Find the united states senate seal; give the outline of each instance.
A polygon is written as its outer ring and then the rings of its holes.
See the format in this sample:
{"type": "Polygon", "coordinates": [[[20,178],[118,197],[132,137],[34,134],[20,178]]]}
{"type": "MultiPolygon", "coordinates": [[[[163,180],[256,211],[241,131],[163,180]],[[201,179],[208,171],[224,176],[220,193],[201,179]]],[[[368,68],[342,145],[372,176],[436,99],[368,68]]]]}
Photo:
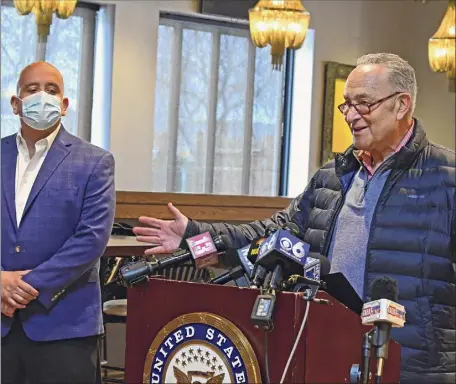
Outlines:
{"type": "Polygon", "coordinates": [[[203,312],[186,314],[174,319],[163,327],[152,342],[145,360],[143,379],[143,384],[163,383],[194,384],[257,383],[261,383],[261,376],[259,366],[254,351],[246,337],[233,323],[218,315],[203,312]]]}

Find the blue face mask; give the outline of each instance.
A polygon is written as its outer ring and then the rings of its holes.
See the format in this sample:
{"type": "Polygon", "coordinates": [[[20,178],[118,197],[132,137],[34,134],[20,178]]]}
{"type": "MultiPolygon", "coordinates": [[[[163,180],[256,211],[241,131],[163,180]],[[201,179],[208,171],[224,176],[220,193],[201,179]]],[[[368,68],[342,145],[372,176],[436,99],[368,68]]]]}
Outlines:
{"type": "Polygon", "coordinates": [[[40,91],[22,99],[22,120],[29,126],[37,130],[45,130],[56,124],[61,118],[61,99],[58,97],[47,93],[43,91],[40,91]]]}

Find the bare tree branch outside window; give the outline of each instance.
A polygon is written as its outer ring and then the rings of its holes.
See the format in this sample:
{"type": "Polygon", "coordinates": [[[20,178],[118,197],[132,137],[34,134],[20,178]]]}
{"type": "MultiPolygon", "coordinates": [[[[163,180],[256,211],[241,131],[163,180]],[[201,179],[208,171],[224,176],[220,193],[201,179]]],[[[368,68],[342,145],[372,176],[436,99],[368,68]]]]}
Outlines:
{"type": "Polygon", "coordinates": [[[197,23],[161,19],[159,30],[155,105],[154,142],[152,171],[154,191],[228,194],[234,194],[277,195],[281,136],[283,88],[284,84],[283,72],[271,71],[269,49],[254,49],[247,31],[205,25],[199,28],[197,23]],[[178,28],[182,28],[181,54],[179,62],[173,56],[171,42],[176,43],[175,35],[178,28]],[[178,132],[175,138],[171,133],[169,116],[172,109],[178,111],[178,132]],[[245,141],[246,117],[251,115],[251,140],[245,141]],[[169,143],[177,140],[174,163],[169,160],[169,143]],[[173,105],[171,98],[173,86],[179,87],[178,105],[173,105]],[[175,181],[170,191],[167,179],[170,165],[175,167],[172,173],[175,181]],[[250,164],[248,186],[242,176],[245,164],[250,164]],[[253,101],[248,100],[248,83],[253,84],[253,101]],[[208,153],[208,140],[214,140],[214,154],[208,153]],[[210,93],[213,81],[217,82],[215,95],[210,93]],[[215,72],[211,70],[214,58],[218,66],[215,72]],[[209,117],[215,111],[215,127],[209,117]],[[206,180],[210,174],[212,182],[208,187],[206,180]],[[255,64],[249,68],[249,60],[255,64]],[[215,138],[207,133],[214,132],[215,138]],[[174,84],[179,77],[180,83],[174,84]]]}

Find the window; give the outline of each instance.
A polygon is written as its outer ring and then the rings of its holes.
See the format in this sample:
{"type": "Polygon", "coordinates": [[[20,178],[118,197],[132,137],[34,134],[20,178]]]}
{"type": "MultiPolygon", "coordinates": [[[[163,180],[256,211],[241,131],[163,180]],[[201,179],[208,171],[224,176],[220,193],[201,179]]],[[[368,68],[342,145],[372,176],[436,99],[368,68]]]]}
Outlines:
{"type": "MultiPolygon", "coordinates": [[[[54,16],[47,42],[45,46],[45,56],[46,60],[57,67],[63,74],[65,85],[65,94],[69,99],[70,103],[67,115],[61,120],[68,131],[85,139],[90,140],[90,125],[92,102],[92,88],[94,44],[94,34],[96,11],[93,6],[78,5],[74,13],[70,18],[63,20],[54,16]]],[[[37,33],[34,15],[21,16],[11,3],[2,2],[1,9],[1,91],[1,137],[17,132],[19,125],[18,117],[12,113],[10,102],[11,96],[16,94],[16,84],[19,73],[25,66],[37,60],[37,33]]]]}
{"type": "Polygon", "coordinates": [[[273,196],[278,194],[281,144],[284,80],[285,69],[272,72],[269,48],[256,49],[251,41],[248,26],[243,24],[236,26],[210,22],[181,16],[161,15],[159,30],[156,85],[153,160],[153,191],[226,194],[243,194],[273,196]]]}

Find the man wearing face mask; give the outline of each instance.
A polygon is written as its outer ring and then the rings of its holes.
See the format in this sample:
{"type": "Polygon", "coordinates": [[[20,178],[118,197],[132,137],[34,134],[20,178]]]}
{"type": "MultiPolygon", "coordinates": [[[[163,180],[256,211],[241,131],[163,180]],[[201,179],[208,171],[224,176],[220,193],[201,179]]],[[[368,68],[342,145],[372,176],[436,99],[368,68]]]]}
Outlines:
{"type": "Polygon", "coordinates": [[[353,145],[317,171],[303,193],[294,199],[287,208],[264,220],[241,225],[199,223],[189,219],[170,203],[169,208],[175,219],[168,221],[142,216],[139,221],[147,226],[134,228],[138,240],[158,244],[145,254],[167,253],[180,245],[182,239],[208,230],[213,234],[224,234],[231,238],[232,246],[236,248],[249,244],[252,239],[263,236],[268,225],[293,221],[299,226],[302,238],[310,245],[310,255],[327,256],[331,263],[331,273],[342,272],[363,300],[370,301],[372,280],[380,276],[389,276],[397,281],[399,303],[405,306],[407,316],[404,328],[393,328],[392,337],[402,345],[401,383],[456,383],[456,278],[456,183],[455,152],[429,141],[421,122],[413,117],[417,93],[415,71],[406,61],[394,54],[380,53],[362,56],[347,80],[344,93],[345,101],[339,108],[351,130],[353,137],[353,145]]]}
{"type": "Polygon", "coordinates": [[[99,274],[99,260],[107,244],[113,223],[115,206],[114,161],[111,154],[68,133],[60,122],[66,113],[70,101],[64,96],[64,83],[61,73],[48,62],[36,62],[24,68],[19,77],[16,96],[11,97],[12,110],[20,122],[20,128],[17,134],[1,139],[2,188],[1,303],[2,351],[1,355],[2,383],[73,383],[96,383],[100,381],[98,361],[98,336],[103,332],[99,274]]]}

